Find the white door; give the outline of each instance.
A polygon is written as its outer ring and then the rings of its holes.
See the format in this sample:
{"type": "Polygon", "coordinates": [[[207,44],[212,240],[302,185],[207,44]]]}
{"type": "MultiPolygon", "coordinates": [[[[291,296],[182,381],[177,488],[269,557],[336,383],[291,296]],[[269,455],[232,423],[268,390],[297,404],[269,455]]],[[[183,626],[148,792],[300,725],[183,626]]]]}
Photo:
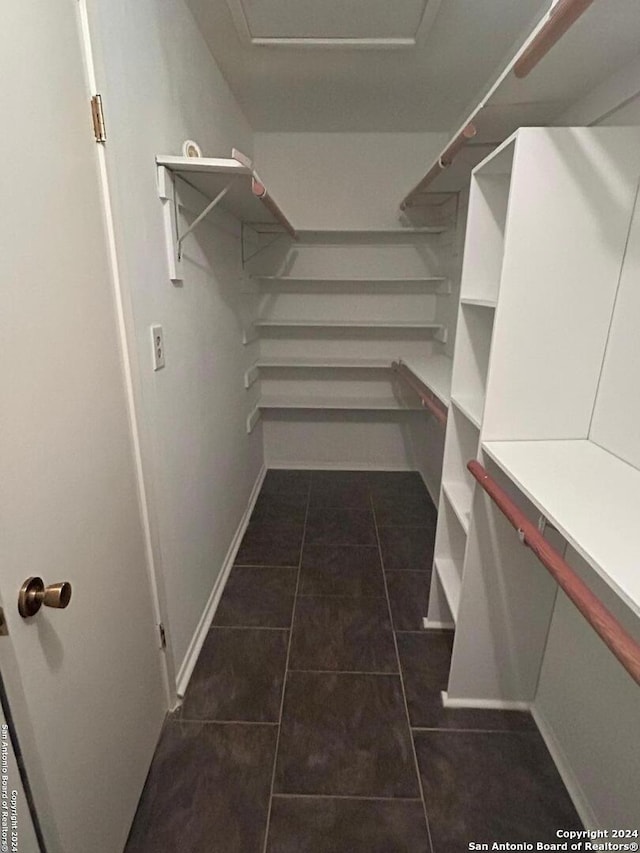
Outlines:
{"type": "Polygon", "coordinates": [[[166,711],[162,661],[147,569],[114,293],[110,279],[99,184],[75,0],[5,0],[0,29],[0,356],[0,595],[9,634],[0,638],[0,666],[48,853],[121,853],[166,711]],[[25,620],[17,612],[18,590],[27,577],[36,575],[47,584],[69,580],[74,591],[68,609],[42,608],[37,615],[25,620]]]}

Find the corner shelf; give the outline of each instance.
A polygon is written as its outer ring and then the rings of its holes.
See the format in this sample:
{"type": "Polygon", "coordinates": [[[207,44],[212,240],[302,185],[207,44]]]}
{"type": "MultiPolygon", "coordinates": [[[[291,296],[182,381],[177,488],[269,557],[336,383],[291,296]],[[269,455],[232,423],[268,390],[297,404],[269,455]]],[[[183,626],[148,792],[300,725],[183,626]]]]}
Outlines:
{"type": "Polygon", "coordinates": [[[259,358],[253,366],[258,369],[298,369],[302,370],[329,369],[370,369],[375,370],[390,369],[390,362],[386,359],[360,358],[316,358],[294,357],[264,357],[259,358]]]}
{"type": "Polygon", "coordinates": [[[169,155],[157,155],[156,162],[158,177],[158,194],[163,203],[163,213],[170,277],[172,281],[181,281],[182,242],[216,206],[235,216],[240,222],[252,225],[269,225],[287,233],[293,238],[297,238],[296,231],[273,199],[253,168],[252,161],[234,149],[232,158],[193,158],[169,155]],[[178,178],[210,201],[193,222],[180,233],[177,211],[178,205],[175,182],[178,178]]]}
{"type": "Polygon", "coordinates": [[[367,397],[363,396],[353,397],[331,397],[277,396],[273,395],[260,398],[247,419],[247,432],[250,433],[258,420],[262,411],[274,410],[291,411],[327,411],[394,412],[423,411],[420,407],[407,405],[397,398],[390,396],[367,397]]]}
{"type": "Polygon", "coordinates": [[[255,281],[265,287],[277,285],[294,285],[303,286],[322,285],[334,287],[353,285],[370,285],[408,287],[422,286],[426,288],[437,290],[440,295],[450,294],[450,287],[447,277],[441,276],[383,278],[365,277],[342,277],[338,278],[315,276],[285,276],[269,275],[267,276],[251,276],[251,280],[255,281]]]}
{"type": "Polygon", "coordinates": [[[254,321],[253,325],[257,330],[284,329],[322,329],[369,330],[373,331],[380,330],[403,330],[419,332],[431,332],[439,340],[446,340],[446,328],[441,324],[422,321],[363,321],[296,319],[263,318],[254,321]]]}
{"type": "Polygon", "coordinates": [[[437,399],[447,408],[449,407],[451,393],[452,359],[446,356],[436,355],[437,356],[401,358],[400,362],[405,365],[422,384],[426,386],[437,399]]]}

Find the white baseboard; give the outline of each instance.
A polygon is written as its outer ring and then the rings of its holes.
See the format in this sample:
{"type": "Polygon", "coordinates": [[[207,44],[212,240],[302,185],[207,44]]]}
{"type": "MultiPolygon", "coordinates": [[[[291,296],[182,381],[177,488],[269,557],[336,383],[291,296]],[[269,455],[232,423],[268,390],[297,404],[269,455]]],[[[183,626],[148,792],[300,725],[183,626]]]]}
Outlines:
{"type": "Polygon", "coordinates": [[[534,704],[531,709],[531,713],[570,797],[583,824],[586,829],[593,830],[602,828],[598,822],[594,812],[573,770],[566,755],[547,720],[534,704]]]}
{"type": "Polygon", "coordinates": [[[502,710],[531,711],[531,703],[523,701],[515,701],[491,699],[459,698],[450,698],[445,690],[441,694],[443,706],[450,708],[468,708],[492,710],[502,710]]]}
{"type": "Polygon", "coordinates": [[[436,621],[430,620],[426,617],[423,617],[423,628],[427,630],[455,630],[455,623],[451,621],[436,621]]]}
{"type": "Polygon", "coordinates": [[[199,622],[179,670],[176,680],[176,688],[179,699],[184,696],[199,655],[212,622],[226,583],[258,497],[267,469],[263,466],[256,480],[250,496],[247,508],[235,533],[223,563],[222,568],[216,580],[199,622]]]}

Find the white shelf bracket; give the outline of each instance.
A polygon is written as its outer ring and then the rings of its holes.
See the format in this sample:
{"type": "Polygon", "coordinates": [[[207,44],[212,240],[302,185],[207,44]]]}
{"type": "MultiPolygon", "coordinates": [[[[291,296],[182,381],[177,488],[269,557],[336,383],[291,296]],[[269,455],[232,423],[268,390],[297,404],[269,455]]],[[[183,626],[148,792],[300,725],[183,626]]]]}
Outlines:
{"type": "MultiPolygon", "coordinates": [[[[182,261],[182,244],[185,239],[200,223],[222,200],[228,192],[236,178],[232,178],[227,184],[204,209],[184,232],[177,237],[177,255],[178,261],[182,261]]],[[[175,194],[174,201],[175,203],[175,194]]]]}
{"type": "Polygon", "coordinates": [[[260,418],[260,409],[257,407],[250,411],[252,412],[248,415],[246,425],[248,435],[252,432],[256,424],[260,418]]]}

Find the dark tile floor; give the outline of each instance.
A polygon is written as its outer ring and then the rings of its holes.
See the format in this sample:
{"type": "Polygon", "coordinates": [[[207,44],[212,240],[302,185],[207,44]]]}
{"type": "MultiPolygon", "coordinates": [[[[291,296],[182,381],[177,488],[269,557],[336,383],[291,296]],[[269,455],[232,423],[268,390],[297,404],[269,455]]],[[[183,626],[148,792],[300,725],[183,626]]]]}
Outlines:
{"type": "Polygon", "coordinates": [[[180,711],[168,719],[146,784],[126,853],[456,853],[468,850],[469,841],[552,841],[557,828],[580,828],[579,820],[532,719],[525,713],[443,709],[439,692],[446,687],[452,644],[452,632],[423,631],[437,514],[418,474],[272,471],[268,473],[180,711]]]}

